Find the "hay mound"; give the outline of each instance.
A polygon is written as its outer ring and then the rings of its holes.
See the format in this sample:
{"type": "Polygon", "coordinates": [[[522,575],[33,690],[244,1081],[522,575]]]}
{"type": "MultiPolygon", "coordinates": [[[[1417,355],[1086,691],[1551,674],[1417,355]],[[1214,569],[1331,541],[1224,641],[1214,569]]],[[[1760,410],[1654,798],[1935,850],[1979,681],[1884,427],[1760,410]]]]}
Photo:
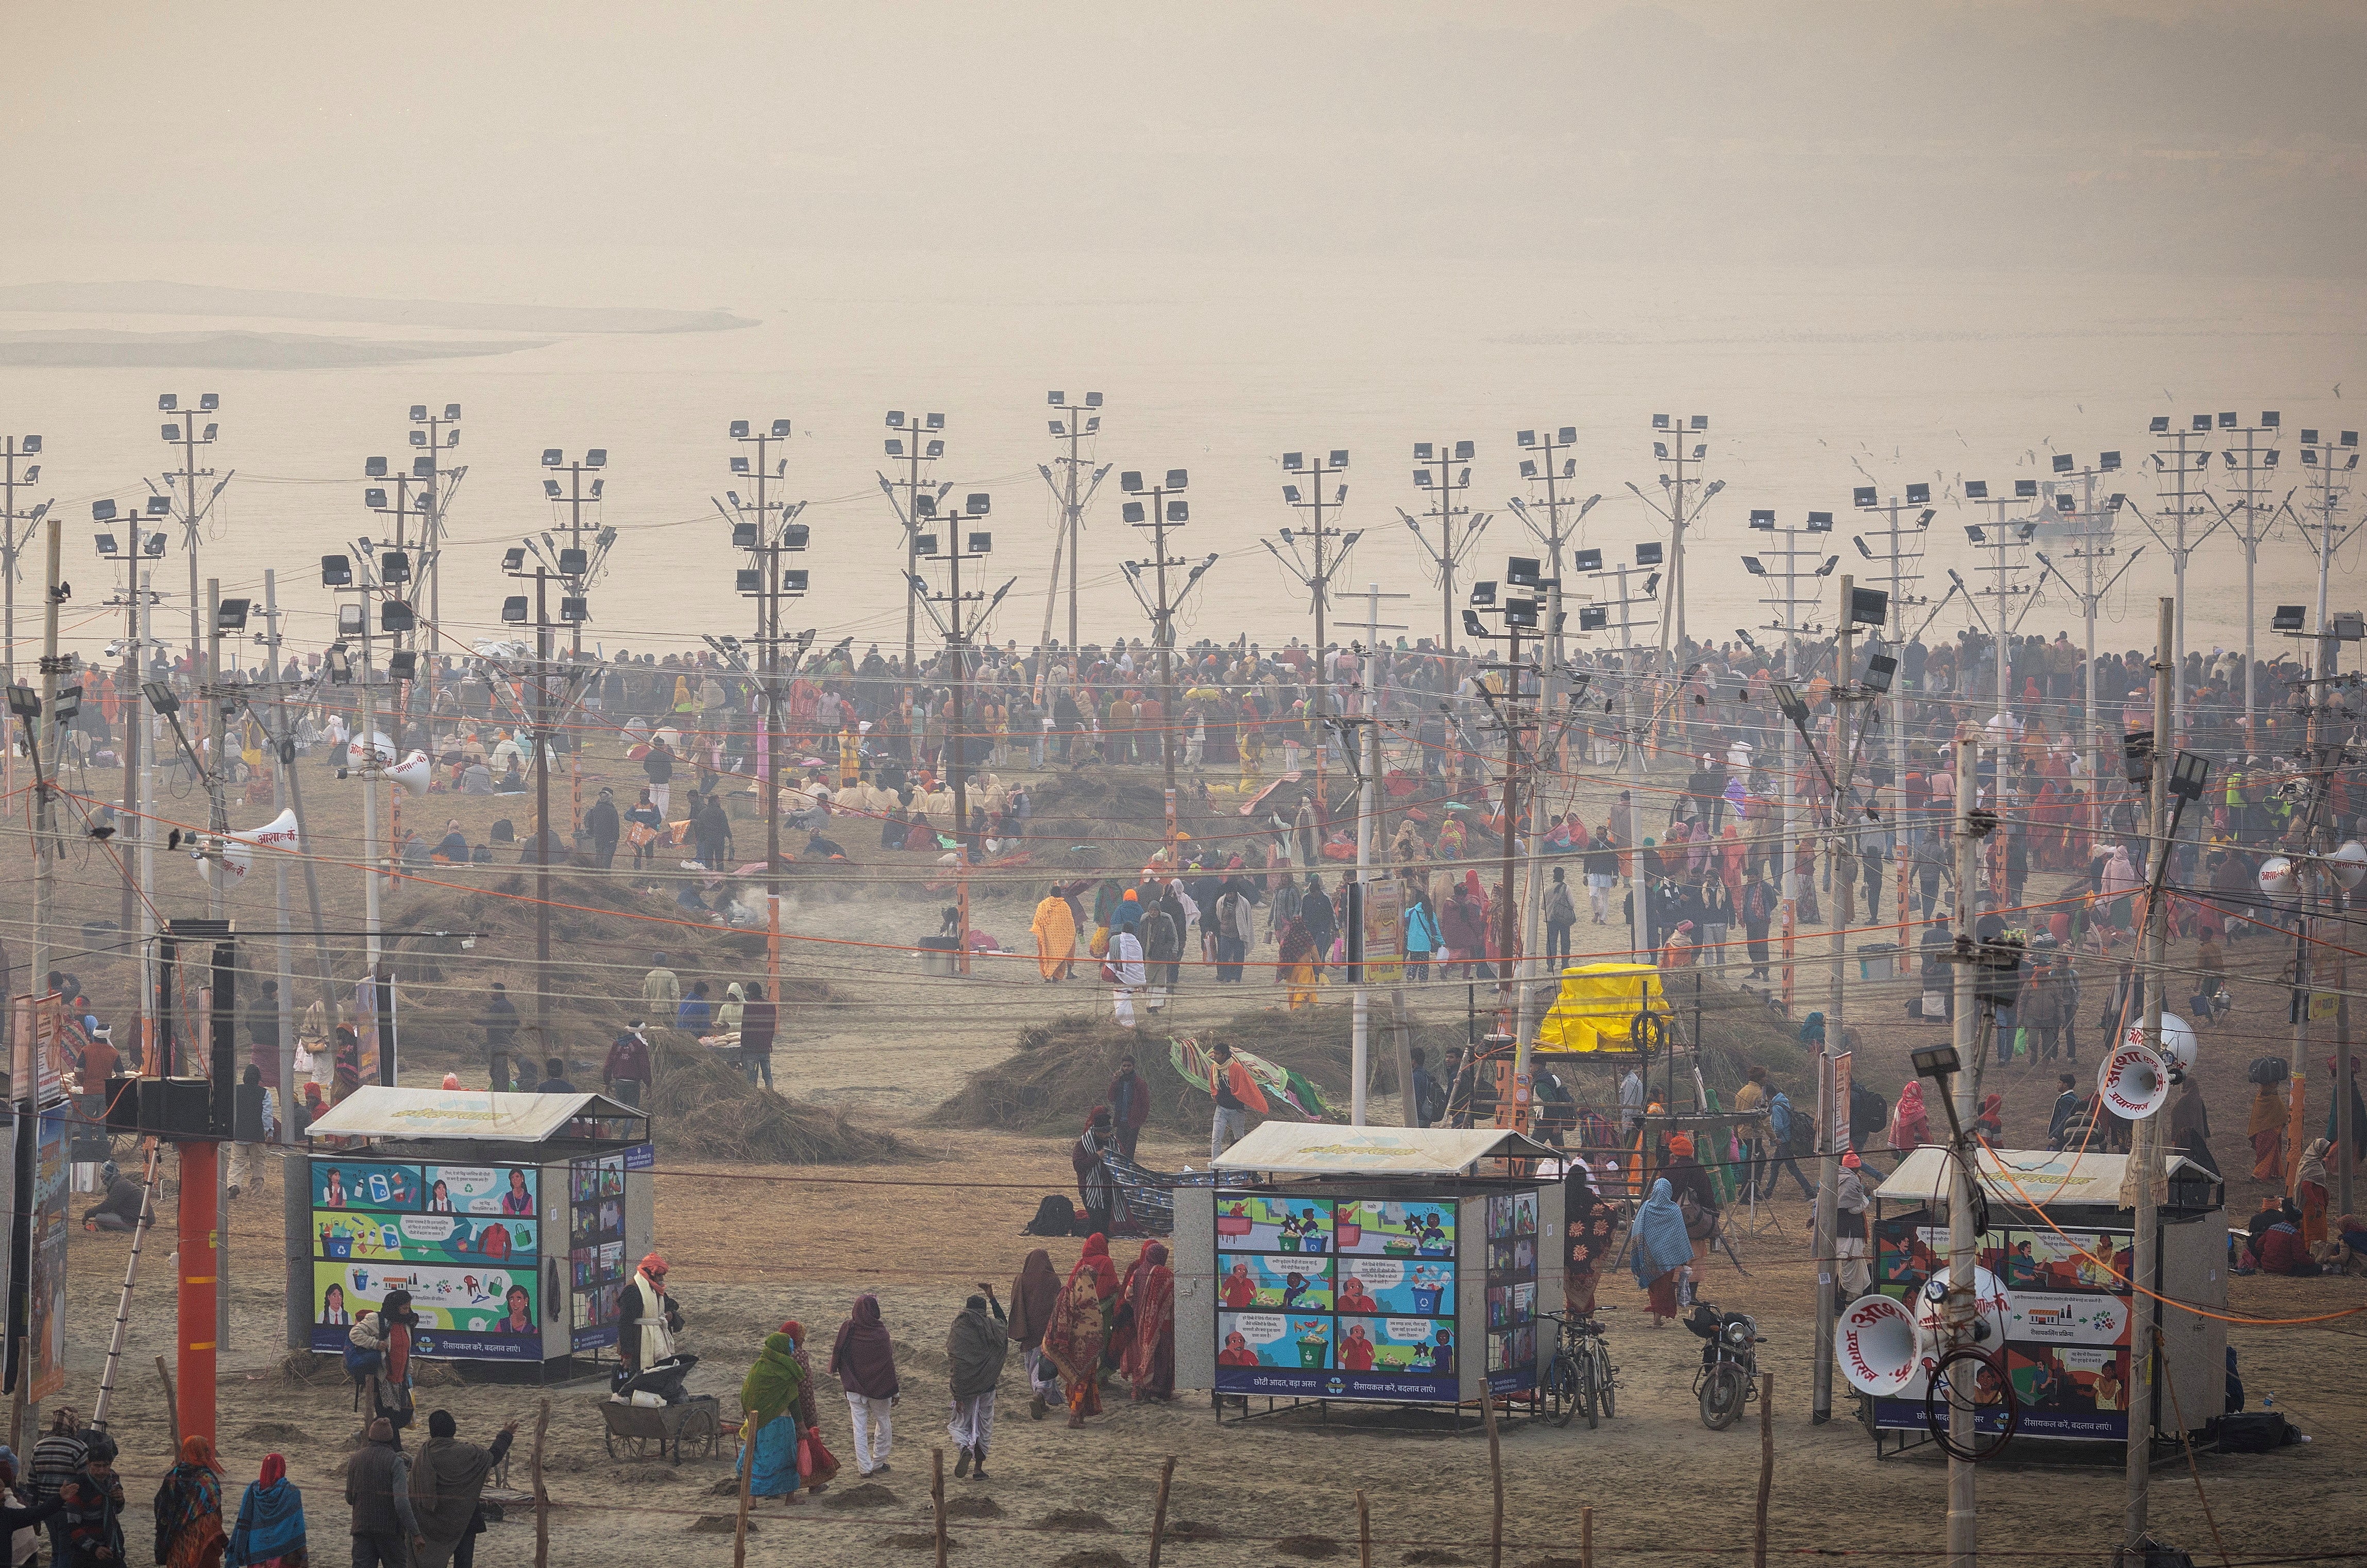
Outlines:
{"type": "Polygon", "coordinates": [[[276,1421],[265,1421],[252,1424],[237,1434],[241,1440],[275,1448],[284,1445],[309,1445],[313,1440],[304,1429],[290,1423],[276,1421]]]}
{"type": "Polygon", "coordinates": [[[1116,1533],[1116,1527],[1103,1516],[1089,1511],[1070,1509],[1057,1509],[1039,1519],[1032,1528],[1041,1530],[1116,1533]]]}
{"type": "Polygon", "coordinates": [[[741,1489],[741,1479],[736,1473],[718,1479],[705,1489],[705,1495],[714,1496],[736,1496],[741,1489]]]}
{"type": "Polygon", "coordinates": [[[1285,1537],[1274,1542],[1274,1550],[1281,1554],[1316,1560],[1326,1559],[1339,1555],[1345,1550],[1339,1541],[1330,1537],[1302,1534],[1285,1537]]]}
{"type": "MultiPolygon", "coordinates": [[[[1206,1131],[1211,1101],[1206,1092],[1181,1080],[1170,1063],[1168,1034],[1158,1030],[1126,1031],[1104,1015],[1065,1014],[1048,1022],[1021,1029],[1014,1055],[968,1076],[961,1089],[927,1116],[929,1124],[1077,1134],[1093,1106],[1102,1102],[1121,1055],[1133,1054],[1152,1091],[1153,1124],[1182,1134],[1206,1131]]],[[[1335,1005],[1298,1012],[1250,1010],[1219,1023],[1195,1025],[1190,1031],[1204,1045],[1224,1039],[1314,1081],[1325,1102],[1343,1112],[1351,1099],[1353,1053],[1349,1009],[1335,1005]]],[[[1426,1049],[1433,1066],[1443,1064],[1444,1049],[1463,1043],[1460,1024],[1415,1024],[1412,1043],[1426,1049]]],[[[1385,1031],[1375,1030],[1371,1043],[1373,1093],[1396,1092],[1395,1055],[1385,1031]]]]}
{"type": "Polygon", "coordinates": [[[911,1147],[894,1134],[852,1122],[844,1112],[789,1099],[749,1081],[738,1071],[701,1047],[677,1047],[662,1043],[656,1052],[655,1077],[644,1106],[653,1116],[653,1139],[669,1156],[718,1161],[770,1164],[855,1164],[883,1162],[909,1156],[911,1147]]]}
{"type": "Polygon", "coordinates": [[[1181,1541],[1204,1541],[1220,1539],[1224,1533],[1220,1527],[1214,1524],[1189,1520],[1171,1520],[1162,1531],[1164,1539],[1181,1541]]]}
{"type": "Polygon", "coordinates": [[[821,1506],[840,1509],[870,1508],[894,1506],[897,1500],[894,1494],[886,1486],[873,1482],[865,1482],[850,1489],[827,1491],[821,1497],[821,1506]]]}
{"type": "Polygon", "coordinates": [[[964,1496],[951,1499],[946,1503],[946,1511],[948,1518],[1001,1518],[1005,1512],[991,1496],[964,1496]]]}
{"type": "MultiPolygon", "coordinates": [[[[696,1519],[689,1529],[690,1533],[703,1533],[734,1535],[737,1529],[736,1516],[705,1515],[696,1519]]],[[[748,1531],[752,1536],[759,1531],[759,1525],[753,1517],[748,1524],[748,1531]]]]}

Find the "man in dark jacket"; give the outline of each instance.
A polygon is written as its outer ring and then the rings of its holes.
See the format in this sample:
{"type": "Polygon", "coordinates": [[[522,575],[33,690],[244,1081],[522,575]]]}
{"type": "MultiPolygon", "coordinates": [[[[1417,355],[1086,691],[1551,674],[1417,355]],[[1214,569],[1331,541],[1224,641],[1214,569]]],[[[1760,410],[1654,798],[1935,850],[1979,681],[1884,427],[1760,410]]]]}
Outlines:
{"type": "Polygon", "coordinates": [[[771,1058],[777,1030],[777,1005],[765,997],[761,982],[751,982],[746,986],[740,1036],[740,1062],[752,1085],[760,1081],[768,1089],[774,1087],[771,1058]]]}
{"type": "Polygon", "coordinates": [[[1150,1089],[1137,1069],[1136,1058],[1130,1054],[1123,1056],[1105,1093],[1111,1115],[1113,1141],[1119,1155],[1132,1160],[1141,1128],[1150,1113],[1150,1089]]]}
{"type": "Polygon", "coordinates": [[[621,836],[621,821],[611,789],[604,787],[599,792],[595,806],[586,812],[583,820],[583,830],[590,843],[595,864],[601,869],[609,868],[621,836]]]}
{"type": "Polygon", "coordinates": [[[411,1460],[396,1444],[391,1422],[381,1416],[369,1423],[367,1445],[349,1455],[345,1464],[345,1499],[351,1510],[352,1560],[355,1568],[409,1568],[412,1544],[421,1537],[411,1497],[411,1460]]]}
{"type": "Polygon", "coordinates": [[[416,1531],[413,1568],[448,1568],[461,1544],[469,1540],[487,1475],[506,1456],[517,1427],[515,1420],[504,1426],[490,1446],[483,1447],[458,1440],[456,1421],[448,1411],[432,1411],[427,1421],[430,1436],[411,1468],[412,1502],[416,1531]]]}
{"type": "Polygon", "coordinates": [[[954,1413],[947,1430],[960,1450],[955,1473],[959,1478],[972,1473],[980,1481],[988,1480],[986,1463],[992,1427],[995,1392],[1009,1346],[1005,1315],[990,1284],[980,1282],[951,1325],[946,1345],[954,1413]]]}
{"type": "Polygon", "coordinates": [[[515,1006],[509,1001],[504,983],[493,982],[489,995],[475,1022],[483,1030],[492,1091],[505,1092],[511,1089],[510,1056],[519,1020],[515,1006]]]}
{"type": "Polygon", "coordinates": [[[644,1086],[651,1080],[651,1071],[650,1050],[642,1021],[637,1019],[613,1042],[602,1069],[603,1092],[628,1105],[639,1107],[644,1086]]]}

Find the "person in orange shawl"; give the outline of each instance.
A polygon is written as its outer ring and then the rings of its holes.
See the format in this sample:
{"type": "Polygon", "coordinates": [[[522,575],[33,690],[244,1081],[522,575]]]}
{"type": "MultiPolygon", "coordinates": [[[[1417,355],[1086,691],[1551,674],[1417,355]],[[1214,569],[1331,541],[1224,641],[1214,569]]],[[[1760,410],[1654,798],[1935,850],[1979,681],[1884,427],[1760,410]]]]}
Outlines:
{"type": "Polygon", "coordinates": [[[1110,1304],[1119,1293],[1119,1280],[1104,1235],[1097,1232],[1087,1239],[1081,1258],[1056,1300],[1042,1348],[1062,1377],[1071,1428],[1083,1426],[1085,1416],[1101,1414],[1097,1385],[1113,1309],[1110,1304]]]}
{"type": "Polygon", "coordinates": [[[1247,1134],[1249,1113],[1268,1114],[1268,1104],[1251,1074],[1234,1054],[1229,1043],[1216,1042],[1211,1050],[1210,1086],[1214,1105],[1209,1157],[1213,1160],[1247,1134]]]}
{"type": "Polygon", "coordinates": [[[2270,1085],[2256,1085],[2256,1096],[2248,1114],[2247,1135],[2256,1154],[2251,1178],[2257,1181],[2284,1184],[2283,1137],[2290,1112],[2285,1100],[2270,1085]]]}
{"type": "Polygon", "coordinates": [[[1129,1382],[1133,1400],[1155,1399],[1164,1401],[1172,1397],[1174,1382],[1174,1278],[1168,1265],[1169,1252],[1164,1244],[1154,1242],[1146,1247],[1142,1260],[1131,1276],[1127,1298],[1132,1310],[1132,1326],[1120,1368],[1129,1382]]]}
{"type": "Polygon", "coordinates": [[[1030,930],[1038,943],[1039,971],[1045,982],[1054,982],[1069,978],[1076,953],[1076,924],[1068,904],[1056,886],[1036,909],[1030,930]]]}

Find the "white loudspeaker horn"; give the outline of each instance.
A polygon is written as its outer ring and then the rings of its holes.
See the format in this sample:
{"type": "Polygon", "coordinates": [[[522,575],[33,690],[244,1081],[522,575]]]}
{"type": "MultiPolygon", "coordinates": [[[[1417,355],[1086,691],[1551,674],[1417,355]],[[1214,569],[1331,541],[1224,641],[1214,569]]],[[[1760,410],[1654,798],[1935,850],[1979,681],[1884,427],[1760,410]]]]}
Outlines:
{"type": "Polygon", "coordinates": [[[2125,1120],[2135,1121],[2152,1114],[2168,1100],[2169,1087],[2168,1068],[2160,1055],[2146,1044],[2124,1042],[2101,1065],[2097,1085],[2105,1108],[2125,1120]]]}
{"type": "MultiPolygon", "coordinates": [[[[221,863],[229,874],[231,886],[240,884],[251,870],[255,848],[263,847],[291,852],[297,848],[298,835],[293,809],[284,809],[275,819],[256,829],[224,836],[219,842],[221,863]]],[[[200,873],[210,884],[214,878],[215,860],[200,847],[195,851],[200,873]]]]}
{"type": "MultiPolygon", "coordinates": [[[[1943,1262],[1916,1294],[1914,1316],[1927,1344],[1944,1343],[1947,1337],[1946,1301],[1952,1277],[1952,1268],[1943,1262]]],[[[1988,1323],[1996,1342],[2002,1345],[2011,1301],[1999,1277],[1988,1269],[1976,1266],[1973,1271],[1973,1294],[1976,1317],[1988,1323]]]]}
{"type": "MultiPolygon", "coordinates": [[[[2192,1070],[2197,1055],[2197,1038],[2191,1025],[2177,1015],[2165,1011],[2162,1015],[2158,1054],[2172,1066],[2182,1072],[2192,1070]]],[[[2141,1023],[2132,1023],[2124,1036],[2124,1043],[2147,1046],[2141,1023]]]]}
{"type": "Polygon", "coordinates": [[[2345,842],[2327,859],[2327,863],[2341,887],[2347,892],[2357,888],[2367,876],[2367,847],[2355,840],[2345,842]]]}
{"type": "Polygon", "coordinates": [[[394,781],[412,795],[420,796],[428,792],[432,776],[432,768],[424,751],[415,750],[403,761],[385,770],[387,776],[394,781]]]}
{"type": "Polygon", "coordinates": [[[2279,897],[2293,894],[2296,886],[2296,874],[2291,860],[2281,856],[2272,856],[2262,863],[2258,874],[2259,885],[2265,894],[2279,897]]]}
{"type": "Polygon", "coordinates": [[[1909,1384],[1919,1369],[1920,1347],[1914,1317],[1906,1306],[1892,1298],[1876,1293],[1861,1298],[1843,1311],[1835,1331],[1836,1359],[1851,1387],[1874,1396],[1897,1395],[1909,1384]]]}
{"type": "Polygon", "coordinates": [[[357,736],[347,743],[345,760],[348,767],[362,768],[370,764],[374,750],[376,761],[382,766],[393,763],[396,759],[391,740],[382,732],[374,731],[368,742],[357,736]]]}

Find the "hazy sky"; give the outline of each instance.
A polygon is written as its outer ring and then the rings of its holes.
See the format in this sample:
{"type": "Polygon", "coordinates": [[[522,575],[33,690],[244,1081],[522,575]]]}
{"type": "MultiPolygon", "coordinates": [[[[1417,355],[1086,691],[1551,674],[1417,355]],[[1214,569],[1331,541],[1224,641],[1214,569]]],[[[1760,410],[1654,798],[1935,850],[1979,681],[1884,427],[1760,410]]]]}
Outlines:
{"type": "Polygon", "coordinates": [[[2353,275],[2361,266],[2367,165],[2367,6],[2343,3],[1256,5],[1013,4],[501,4],[481,6],[31,5],[19,2],[6,27],[7,246],[0,280],[160,276],[265,284],[320,282],[317,275],[254,276],[255,254],[497,250],[547,255],[556,283],[585,247],[1437,253],[1514,249],[1625,263],[1672,260],[2353,275]]]}

